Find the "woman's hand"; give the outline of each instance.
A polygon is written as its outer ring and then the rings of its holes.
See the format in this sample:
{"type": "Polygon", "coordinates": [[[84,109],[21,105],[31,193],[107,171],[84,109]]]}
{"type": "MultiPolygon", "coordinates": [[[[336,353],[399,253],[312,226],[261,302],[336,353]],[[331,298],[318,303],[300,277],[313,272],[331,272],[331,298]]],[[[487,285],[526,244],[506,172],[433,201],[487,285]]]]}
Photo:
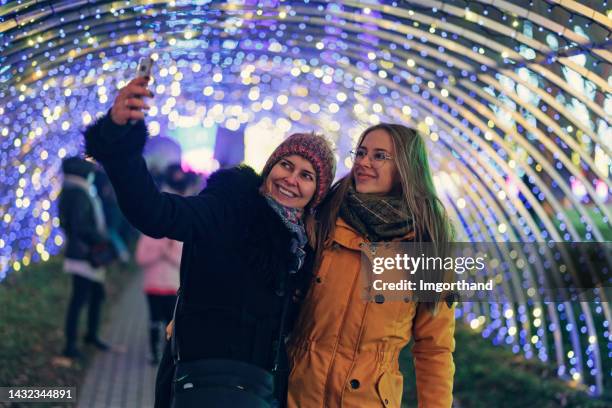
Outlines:
{"type": "Polygon", "coordinates": [[[174,321],[175,320],[171,320],[169,324],[167,325],[166,330],[166,340],[170,340],[172,336],[174,321]]]}
{"type": "Polygon", "coordinates": [[[145,116],[143,110],[147,110],[151,108],[144,101],[143,97],[153,97],[153,93],[146,88],[149,81],[149,77],[137,77],[131,81],[124,87],[120,91],[114,102],[111,111],[111,118],[114,123],[118,125],[126,125],[131,120],[143,120],[145,116]]]}

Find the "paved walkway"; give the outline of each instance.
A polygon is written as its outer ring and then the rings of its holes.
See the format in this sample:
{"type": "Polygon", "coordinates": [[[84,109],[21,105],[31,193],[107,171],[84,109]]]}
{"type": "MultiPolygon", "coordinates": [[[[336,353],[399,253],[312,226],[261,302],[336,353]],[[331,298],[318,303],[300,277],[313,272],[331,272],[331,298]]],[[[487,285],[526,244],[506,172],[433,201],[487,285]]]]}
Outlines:
{"type": "Polygon", "coordinates": [[[78,408],[129,408],[152,407],[154,400],[154,388],[156,369],[148,361],[148,314],[145,298],[141,288],[142,274],[130,280],[118,303],[111,311],[112,315],[108,325],[102,330],[103,338],[113,344],[113,351],[104,353],[98,352],[86,375],[83,385],[78,391],[78,408]]]}

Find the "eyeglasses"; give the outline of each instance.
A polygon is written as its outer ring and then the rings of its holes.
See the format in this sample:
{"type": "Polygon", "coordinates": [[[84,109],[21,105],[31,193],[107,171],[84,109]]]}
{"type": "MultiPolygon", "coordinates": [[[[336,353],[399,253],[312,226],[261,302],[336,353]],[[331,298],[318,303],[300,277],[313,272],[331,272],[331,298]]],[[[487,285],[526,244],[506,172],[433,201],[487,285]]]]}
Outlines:
{"type": "Polygon", "coordinates": [[[359,148],[350,152],[354,163],[359,163],[367,156],[369,157],[371,166],[376,169],[377,169],[383,166],[386,161],[394,159],[389,154],[383,151],[378,150],[373,152],[369,155],[367,149],[363,148],[359,148]]]}

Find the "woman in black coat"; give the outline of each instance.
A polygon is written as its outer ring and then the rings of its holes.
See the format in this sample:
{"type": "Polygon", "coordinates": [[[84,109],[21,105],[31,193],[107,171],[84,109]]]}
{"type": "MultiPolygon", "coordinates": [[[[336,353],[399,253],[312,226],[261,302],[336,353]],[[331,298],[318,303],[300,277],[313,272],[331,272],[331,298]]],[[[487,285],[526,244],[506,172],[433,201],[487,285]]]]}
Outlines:
{"type": "MultiPolygon", "coordinates": [[[[129,221],[143,233],[155,238],[167,237],[184,243],[181,267],[181,286],[175,321],[175,337],[177,342],[178,358],[181,362],[209,361],[214,375],[217,363],[234,376],[240,376],[242,368],[275,372],[275,398],[283,405],[287,372],[284,342],[296,312],[295,293],[304,293],[312,272],[308,268],[311,251],[304,228],[303,215],[310,214],[326,194],[333,179],[335,165],[333,155],[327,143],[319,136],[307,134],[292,135],[279,146],[268,160],[260,177],[252,168],[244,167],[218,171],[209,178],[207,186],[199,195],[188,197],[159,192],[141,155],[148,134],[141,110],[147,107],[142,97],[153,96],[146,88],[147,79],[136,78],[120,91],[110,112],[85,131],[86,152],[103,165],[114,187],[121,209],[129,221]]],[[[167,348],[159,370],[156,389],[156,407],[168,406],[170,399],[169,385],[175,373],[167,348]]],[[[237,384],[228,395],[222,390],[218,401],[206,401],[206,407],[228,406],[239,407],[240,396],[236,396],[236,389],[245,389],[237,384]]],[[[172,391],[181,393],[188,392],[194,384],[175,377],[172,391]]]]}

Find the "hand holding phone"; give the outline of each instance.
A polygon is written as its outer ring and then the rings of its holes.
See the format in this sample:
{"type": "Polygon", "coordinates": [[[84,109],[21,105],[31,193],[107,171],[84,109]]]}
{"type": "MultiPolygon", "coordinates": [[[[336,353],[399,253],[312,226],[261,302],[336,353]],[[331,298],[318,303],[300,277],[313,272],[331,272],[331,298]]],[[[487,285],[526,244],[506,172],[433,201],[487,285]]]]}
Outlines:
{"type": "MultiPolygon", "coordinates": [[[[151,76],[152,68],[154,61],[150,56],[140,57],[139,63],[137,69],[137,78],[142,78],[147,79],[147,84],[151,76]]],[[[137,120],[133,118],[130,122],[131,126],[132,125],[136,124],[137,120]]]]}
{"type": "Polygon", "coordinates": [[[144,112],[141,110],[147,110],[151,108],[143,101],[143,97],[153,97],[153,93],[147,89],[148,82],[151,76],[153,61],[150,57],[142,57],[137,69],[137,77],[132,80],[125,87],[121,89],[119,94],[116,99],[111,110],[111,118],[116,125],[124,125],[128,123],[133,125],[139,120],[144,120],[144,112]]]}

